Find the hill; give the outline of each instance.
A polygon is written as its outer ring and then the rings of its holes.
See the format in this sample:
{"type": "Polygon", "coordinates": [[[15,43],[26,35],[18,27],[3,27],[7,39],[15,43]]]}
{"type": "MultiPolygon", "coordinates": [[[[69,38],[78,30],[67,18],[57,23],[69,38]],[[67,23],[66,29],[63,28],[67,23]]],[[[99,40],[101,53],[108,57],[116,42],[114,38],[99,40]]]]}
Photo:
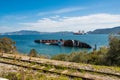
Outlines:
{"type": "Polygon", "coordinates": [[[99,29],[97,29],[93,31],[90,31],[87,33],[92,34],[107,34],[114,33],[112,34],[120,33],[120,26],[112,28],[99,29]]]}
{"type": "Polygon", "coordinates": [[[36,31],[23,30],[19,31],[11,32],[1,33],[1,35],[37,35],[42,34],[40,32],[36,31]]]}
{"type": "Polygon", "coordinates": [[[1,33],[0,35],[34,35],[47,34],[61,34],[59,35],[64,34],[72,34],[73,32],[64,31],[58,32],[42,32],[36,31],[26,30],[23,30],[19,31],[11,32],[1,33]]]}

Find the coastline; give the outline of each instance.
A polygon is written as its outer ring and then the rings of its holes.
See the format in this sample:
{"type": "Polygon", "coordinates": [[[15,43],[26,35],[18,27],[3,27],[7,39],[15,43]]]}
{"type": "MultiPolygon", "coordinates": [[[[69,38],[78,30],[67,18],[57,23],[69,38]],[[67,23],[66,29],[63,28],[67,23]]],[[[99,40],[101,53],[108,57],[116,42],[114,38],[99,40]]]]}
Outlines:
{"type": "Polygon", "coordinates": [[[34,50],[35,48],[38,53],[39,51],[39,54],[48,55],[54,55],[58,54],[63,53],[69,54],[73,52],[78,52],[86,50],[86,51],[90,51],[92,49],[73,48],[75,47],[63,47],[51,45],[42,44],[38,44],[34,43],[34,40],[39,39],[55,39],[59,40],[60,39],[69,40],[67,39],[74,40],[72,39],[77,40],[88,43],[89,44],[94,48],[95,43],[96,44],[98,49],[100,48],[98,47],[104,46],[108,46],[108,35],[106,34],[94,34],[80,35],[66,34],[63,36],[62,36],[58,34],[48,34],[50,35],[44,34],[40,34],[42,35],[3,35],[5,36],[1,35],[0,36],[1,37],[6,37],[10,38],[16,42],[15,47],[16,45],[17,49],[20,53],[24,53],[25,54],[29,53],[30,50],[34,48],[34,50]]]}

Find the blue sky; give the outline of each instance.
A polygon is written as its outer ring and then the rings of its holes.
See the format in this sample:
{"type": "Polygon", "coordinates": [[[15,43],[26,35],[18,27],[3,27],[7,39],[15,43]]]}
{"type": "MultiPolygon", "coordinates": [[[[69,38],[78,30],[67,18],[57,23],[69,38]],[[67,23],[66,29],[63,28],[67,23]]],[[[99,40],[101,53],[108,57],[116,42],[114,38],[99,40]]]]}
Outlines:
{"type": "Polygon", "coordinates": [[[4,32],[8,32],[22,30],[34,30],[43,32],[47,32],[66,31],[74,31],[83,30],[87,31],[94,30],[100,28],[110,28],[116,26],[120,26],[120,0],[0,0],[0,33],[4,32]]]}

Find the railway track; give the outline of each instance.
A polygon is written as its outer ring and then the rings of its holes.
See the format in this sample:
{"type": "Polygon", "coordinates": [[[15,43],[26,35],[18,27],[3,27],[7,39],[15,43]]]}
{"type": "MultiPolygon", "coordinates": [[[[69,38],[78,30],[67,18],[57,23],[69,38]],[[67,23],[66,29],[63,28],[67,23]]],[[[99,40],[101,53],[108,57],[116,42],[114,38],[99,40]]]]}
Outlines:
{"type": "Polygon", "coordinates": [[[45,73],[50,73],[59,75],[63,75],[67,76],[71,78],[82,78],[84,80],[108,80],[106,79],[110,80],[108,79],[113,77],[110,76],[112,76],[116,77],[116,80],[119,79],[120,79],[120,78],[119,74],[114,74],[106,73],[108,74],[100,72],[96,71],[96,72],[94,71],[79,69],[71,67],[66,67],[62,65],[61,66],[59,65],[54,65],[49,62],[47,63],[41,62],[34,60],[29,57],[26,58],[18,57],[12,55],[10,56],[3,55],[1,56],[0,57],[0,63],[9,64],[9,65],[13,65],[21,67],[35,70],[44,72],[45,73]],[[96,74],[93,74],[94,73],[96,74]]]}

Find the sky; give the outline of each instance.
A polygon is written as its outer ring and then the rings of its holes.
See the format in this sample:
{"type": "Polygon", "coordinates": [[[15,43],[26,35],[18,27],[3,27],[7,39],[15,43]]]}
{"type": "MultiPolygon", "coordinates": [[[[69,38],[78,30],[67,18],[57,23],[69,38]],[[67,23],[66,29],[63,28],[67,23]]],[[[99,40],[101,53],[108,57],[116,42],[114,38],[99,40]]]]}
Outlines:
{"type": "Polygon", "coordinates": [[[96,29],[106,28],[110,28],[118,26],[120,26],[120,0],[0,0],[0,33],[17,31],[22,30],[30,30],[44,32],[50,32],[67,31],[71,31],[76,32],[79,30],[84,30],[85,32],[90,31],[92,31],[96,29]]]}

